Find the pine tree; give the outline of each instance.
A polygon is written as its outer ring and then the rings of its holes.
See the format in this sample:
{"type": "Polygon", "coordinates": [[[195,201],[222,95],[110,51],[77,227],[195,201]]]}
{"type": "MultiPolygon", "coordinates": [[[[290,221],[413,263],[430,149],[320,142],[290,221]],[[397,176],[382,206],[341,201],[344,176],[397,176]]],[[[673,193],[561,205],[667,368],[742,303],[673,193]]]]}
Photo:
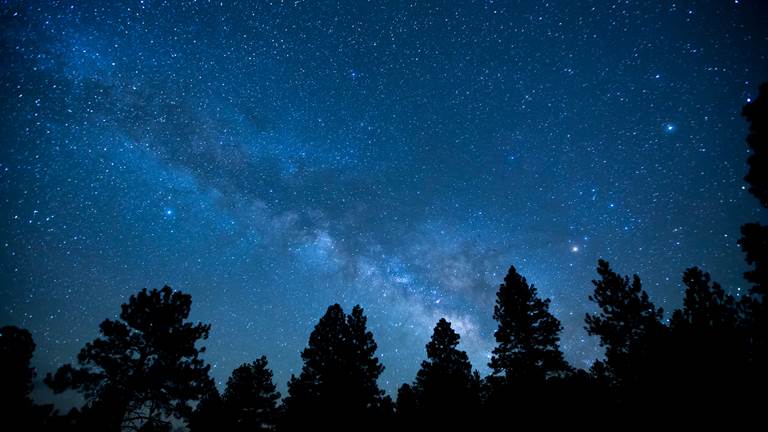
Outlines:
{"type": "Polygon", "coordinates": [[[356,378],[357,384],[355,388],[359,389],[360,393],[357,397],[371,408],[378,408],[385,391],[379,389],[377,380],[384,369],[375,354],[377,347],[372,332],[367,330],[367,319],[363,313],[363,309],[357,304],[347,318],[350,335],[350,346],[353,357],[352,363],[356,366],[351,370],[359,375],[356,378]]]}
{"type": "Polygon", "coordinates": [[[468,419],[460,416],[473,413],[479,402],[479,376],[472,373],[472,367],[466,352],[457,348],[461,337],[451,328],[450,323],[443,318],[437,323],[430,341],[426,346],[427,359],[421,363],[421,367],[417,374],[413,388],[417,401],[419,417],[423,419],[427,418],[438,422],[440,426],[444,426],[440,421],[450,424],[456,422],[461,422],[468,419]],[[438,417],[438,415],[447,415],[450,417],[438,417]]]}
{"type": "Polygon", "coordinates": [[[213,386],[208,393],[202,396],[189,419],[188,425],[190,432],[220,432],[225,421],[225,416],[222,397],[217,388],[213,386]]]}
{"type": "MultiPolygon", "coordinates": [[[[752,380],[757,388],[764,388],[768,383],[768,370],[765,366],[768,361],[768,332],[764,329],[768,328],[768,260],[768,226],[757,223],[746,223],[741,228],[742,236],[738,242],[746,256],[747,263],[752,266],[751,270],[745,273],[746,280],[752,284],[748,295],[741,297],[741,306],[745,314],[743,326],[749,342],[749,369],[754,376],[752,380]]],[[[745,179],[750,185],[749,191],[758,199],[764,208],[768,208],[768,82],[761,84],[757,97],[743,107],[742,114],[750,124],[747,142],[752,154],[748,159],[749,169],[745,179]]]]}
{"type": "MultiPolygon", "coordinates": [[[[761,84],[759,94],[757,98],[743,107],[742,114],[750,123],[750,133],[746,139],[753,154],[748,159],[749,171],[745,179],[750,185],[749,191],[759,200],[763,207],[768,208],[768,82],[761,84]]],[[[757,223],[749,223],[742,226],[742,237],[739,242],[749,264],[755,267],[751,270],[745,273],[745,278],[753,285],[750,291],[750,296],[747,300],[750,311],[756,313],[753,317],[759,320],[758,325],[766,325],[765,318],[765,298],[768,293],[768,227],[757,223]]]]}
{"type": "Polygon", "coordinates": [[[722,394],[733,394],[730,398],[721,402],[722,406],[736,407],[730,404],[740,392],[738,387],[743,379],[739,376],[747,365],[744,338],[739,326],[740,313],[735,298],[727,294],[717,282],[712,282],[709,274],[695,267],[685,270],[682,281],[686,286],[683,309],[674,311],[670,326],[672,341],[668,352],[671,370],[669,383],[678,389],[676,396],[692,406],[706,403],[722,394]]]}
{"type": "Polygon", "coordinates": [[[685,327],[687,331],[693,331],[700,334],[711,334],[715,332],[730,332],[735,329],[739,318],[735,297],[726,294],[722,287],[716,282],[712,283],[710,275],[696,267],[686,269],[683,276],[683,282],[686,286],[684,298],[684,309],[674,311],[671,323],[671,328],[678,329],[685,327]]]}
{"type": "Polygon", "coordinates": [[[511,266],[498,291],[493,317],[499,323],[494,335],[498,345],[493,351],[493,355],[489,364],[493,376],[503,378],[504,383],[541,383],[549,377],[566,374],[570,369],[559,348],[559,333],[562,329],[560,321],[549,312],[550,299],[541,300],[538,296],[536,288],[532,285],[511,266]]]}
{"type": "MultiPolygon", "coordinates": [[[[311,334],[308,345],[301,354],[304,363],[299,377],[293,376],[288,384],[288,396],[285,401],[286,415],[285,427],[289,429],[320,428],[344,428],[345,421],[373,421],[380,412],[383,401],[382,392],[378,387],[377,380],[384,368],[375,356],[376,344],[371,333],[366,330],[366,320],[362,308],[356,306],[348,317],[337,303],[329,307],[311,334]]],[[[358,426],[371,428],[373,424],[358,426]]]]}
{"type": "Polygon", "coordinates": [[[757,223],[748,223],[741,226],[742,237],[738,242],[746,256],[747,263],[753,266],[753,269],[745,273],[745,279],[749,282],[753,284],[749,293],[751,297],[762,304],[768,294],[768,226],[757,223]]]}
{"type": "Polygon", "coordinates": [[[36,345],[31,334],[28,330],[12,326],[5,326],[0,329],[0,419],[8,425],[30,430],[36,430],[45,427],[53,413],[53,405],[38,405],[34,403],[30,396],[33,386],[33,380],[37,376],[35,368],[30,365],[36,345]]]}
{"type": "Polygon", "coordinates": [[[210,392],[213,382],[209,376],[209,368],[198,355],[205,350],[195,346],[198,341],[208,337],[210,326],[200,323],[194,324],[187,322],[191,307],[191,296],[165,287],[161,289],[143,290],[130,298],[127,304],[123,304],[119,320],[104,320],[100,326],[100,336],[81,350],[77,358],[79,367],[67,364],[59,368],[54,376],[48,375],[44,381],[57,393],[70,389],[79,391],[89,404],[84,410],[88,418],[81,421],[102,430],[132,429],[153,430],[170,430],[172,419],[187,419],[193,410],[189,403],[210,392]]]}
{"type": "Polygon", "coordinates": [[[402,429],[406,429],[408,426],[412,426],[412,422],[414,421],[418,407],[418,403],[416,394],[413,388],[410,384],[405,383],[399,388],[397,393],[396,408],[399,425],[402,429]]]}
{"type": "Polygon", "coordinates": [[[639,382],[643,369],[653,369],[657,365],[649,363],[665,332],[666,328],[661,322],[663,312],[661,308],[656,308],[642,288],[640,278],[635,274],[630,282],[629,277],[623,277],[611,270],[608,262],[601,259],[598,263],[597,271],[601,279],[592,281],[595,287],[594,293],[588,298],[596,303],[600,309],[599,314],[587,314],[585,321],[588,334],[599,336],[601,346],[605,347],[605,368],[601,368],[614,385],[625,385],[639,382]]]}
{"type": "Polygon", "coordinates": [[[266,356],[262,357],[253,362],[241,365],[233,371],[227,383],[223,398],[224,423],[227,430],[240,431],[272,430],[276,425],[277,415],[277,402],[281,397],[272,381],[273,373],[268,367],[266,356]]]}
{"type": "Polygon", "coordinates": [[[16,416],[21,412],[28,412],[33,404],[29,396],[33,386],[32,382],[36,375],[35,368],[30,366],[35,348],[35,344],[29,331],[13,326],[0,327],[0,382],[2,382],[1,407],[4,419],[10,416],[16,416]]]}
{"type": "Polygon", "coordinates": [[[766,168],[768,164],[768,81],[760,86],[758,97],[753,101],[745,105],[742,110],[742,115],[750,124],[749,134],[747,138],[747,143],[752,153],[748,159],[749,170],[744,179],[750,184],[749,191],[758,198],[763,206],[768,208],[768,172],[766,168]]]}

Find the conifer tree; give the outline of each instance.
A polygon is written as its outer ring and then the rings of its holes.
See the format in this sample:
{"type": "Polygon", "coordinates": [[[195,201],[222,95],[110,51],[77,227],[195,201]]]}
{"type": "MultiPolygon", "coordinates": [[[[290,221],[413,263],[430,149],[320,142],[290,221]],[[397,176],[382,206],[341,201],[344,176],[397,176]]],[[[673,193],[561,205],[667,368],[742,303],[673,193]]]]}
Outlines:
{"type": "Polygon", "coordinates": [[[44,427],[53,411],[53,405],[38,405],[34,403],[30,395],[33,388],[33,380],[37,376],[35,368],[30,365],[36,345],[29,330],[13,326],[5,326],[0,329],[0,419],[8,425],[33,430],[44,427]]]}
{"type": "Polygon", "coordinates": [[[406,428],[413,422],[417,412],[418,407],[418,403],[415,391],[410,384],[405,383],[398,389],[396,403],[397,416],[401,427],[406,428]]]}
{"type": "Polygon", "coordinates": [[[686,287],[682,310],[676,310],[673,314],[670,326],[674,329],[684,328],[688,331],[693,331],[700,334],[711,334],[715,332],[732,332],[737,325],[738,315],[735,298],[731,295],[727,295],[718,282],[711,282],[711,276],[695,266],[684,271],[683,282],[686,287]]]}
{"type": "Polygon", "coordinates": [[[193,324],[187,321],[191,308],[191,296],[165,287],[161,289],[143,290],[123,304],[119,320],[104,320],[100,326],[100,337],[86,344],[77,356],[78,366],[67,364],[59,368],[55,375],[47,374],[45,381],[57,394],[70,389],[79,391],[87,401],[81,421],[96,429],[107,430],[130,429],[153,430],[171,430],[171,419],[188,419],[192,411],[190,403],[210,392],[213,382],[208,373],[210,368],[199,356],[205,349],[196,347],[197,342],[208,337],[210,326],[201,323],[193,324]]]}
{"type": "MultiPolygon", "coordinates": [[[[749,367],[756,376],[753,380],[760,383],[756,387],[764,387],[768,382],[768,368],[764,367],[768,360],[768,320],[768,304],[766,300],[768,296],[768,226],[757,223],[748,223],[741,226],[742,237],[738,242],[746,256],[746,262],[753,267],[744,276],[752,285],[747,296],[741,298],[742,309],[745,313],[744,329],[749,341],[749,367]]],[[[761,84],[757,97],[743,107],[742,114],[750,124],[747,142],[752,153],[748,159],[749,169],[745,179],[750,186],[749,190],[760,202],[764,208],[768,208],[768,82],[761,84]]]]}
{"type": "Polygon", "coordinates": [[[362,307],[356,305],[347,317],[347,322],[350,335],[350,350],[353,357],[352,361],[355,366],[352,371],[357,374],[355,387],[361,392],[356,396],[370,407],[374,408],[380,405],[384,391],[379,389],[377,380],[384,369],[375,353],[378,348],[371,332],[367,330],[367,318],[364,314],[362,307]]]}
{"type": "Polygon", "coordinates": [[[188,424],[190,432],[217,432],[221,431],[225,416],[222,397],[217,388],[213,386],[208,393],[202,396],[191,416],[188,424]]]}
{"type": "Polygon", "coordinates": [[[284,425],[287,429],[324,428],[328,427],[339,428],[346,424],[342,420],[370,421],[379,415],[384,402],[383,395],[377,384],[377,380],[384,368],[375,356],[376,345],[372,333],[366,330],[366,319],[361,308],[357,305],[348,317],[337,303],[329,307],[311,334],[308,345],[302,352],[301,357],[304,363],[299,377],[292,376],[288,384],[288,396],[285,401],[286,419],[284,425]]]}
{"type": "MultiPolygon", "coordinates": [[[[747,356],[745,339],[740,328],[740,312],[735,298],[727,294],[717,282],[712,282],[709,274],[693,266],[684,272],[683,281],[686,287],[683,308],[674,312],[670,325],[672,341],[668,354],[670,366],[669,383],[678,389],[677,397],[684,395],[685,401],[692,405],[705,403],[715,395],[729,393],[736,396],[742,380],[741,374],[747,364],[747,356]]],[[[722,401],[721,405],[726,405],[735,400],[733,396],[728,400],[722,401]]]]}
{"type": "Polygon", "coordinates": [[[227,430],[236,431],[246,431],[269,430],[276,426],[277,414],[277,402],[280,398],[280,394],[272,382],[273,373],[268,367],[266,356],[262,356],[254,362],[244,364],[235,369],[228,380],[223,396],[223,408],[224,414],[223,423],[227,425],[227,430]]]}
{"type": "Polygon", "coordinates": [[[538,296],[536,288],[532,285],[511,266],[498,291],[493,317],[499,323],[494,335],[498,345],[493,351],[493,355],[489,364],[493,376],[500,377],[507,383],[542,383],[546,378],[556,375],[562,375],[571,370],[559,348],[559,334],[562,329],[560,321],[549,312],[550,299],[541,300],[538,296]]]}
{"type": "Polygon", "coordinates": [[[645,291],[638,276],[634,275],[630,283],[629,277],[620,275],[611,270],[608,262],[601,259],[598,263],[597,271],[601,279],[592,281],[595,288],[589,299],[597,304],[600,310],[597,314],[586,314],[586,329],[588,334],[599,336],[601,346],[605,347],[605,367],[601,369],[613,384],[620,385],[639,382],[644,369],[654,369],[657,365],[650,360],[655,360],[653,351],[657,349],[665,333],[666,328],[661,322],[663,312],[661,308],[656,308],[645,291]]]}
{"type": "Polygon", "coordinates": [[[749,169],[745,179],[750,185],[749,190],[761,203],[763,207],[768,208],[768,171],[765,170],[768,166],[768,81],[760,85],[758,97],[743,107],[742,114],[750,124],[749,133],[746,140],[752,153],[747,161],[749,169]]]}
{"type": "Polygon", "coordinates": [[[430,341],[426,346],[427,359],[421,363],[421,367],[417,374],[413,389],[416,396],[420,418],[433,418],[440,413],[453,413],[453,421],[460,421],[465,419],[455,417],[461,413],[472,413],[479,403],[479,376],[472,373],[472,367],[466,352],[458,349],[460,337],[451,327],[449,322],[443,318],[437,323],[430,341]]]}

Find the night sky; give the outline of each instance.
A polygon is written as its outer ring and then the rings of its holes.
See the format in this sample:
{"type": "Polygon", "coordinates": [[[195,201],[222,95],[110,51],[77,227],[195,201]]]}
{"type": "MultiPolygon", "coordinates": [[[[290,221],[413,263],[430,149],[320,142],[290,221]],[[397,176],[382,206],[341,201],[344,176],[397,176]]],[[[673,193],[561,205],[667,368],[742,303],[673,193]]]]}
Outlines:
{"type": "Polygon", "coordinates": [[[363,305],[386,369],[379,382],[388,392],[413,379],[436,321],[445,316],[459,333],[474,365],[485,375],[495,327],[491,315],[496,291],[511,263],[536,286],[564,326],[561,345],[570,363],[585,368],[603,352],[583,329],[598,257],[606,258],[621,273],[638,273],[656,304],[670,311],[681,304],[683,269],[698,264],[733,293],[745,291],[743,255],[736,244],[741,223],[760,219],[757,202],[745,189],[747,124],[739,112],[768,74],[768,1],[660,1],[368,2],[96,1],[3,1],[0,7],[0,322],[29,328],[38,346],[33,363],[41,376],[73,358],[133,292],[166,284],[193,295],[193,319],[213,324],[206,355],[220,384],[237,365],[267,354],[279,388],[301,367],[299,354],[316,322],[330,304],[363,305]]]}

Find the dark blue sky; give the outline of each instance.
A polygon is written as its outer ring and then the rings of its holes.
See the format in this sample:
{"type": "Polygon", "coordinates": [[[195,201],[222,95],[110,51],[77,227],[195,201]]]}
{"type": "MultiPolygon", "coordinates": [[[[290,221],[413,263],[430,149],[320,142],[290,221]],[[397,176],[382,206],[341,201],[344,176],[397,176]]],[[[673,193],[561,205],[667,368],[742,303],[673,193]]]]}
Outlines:
{"type": "Polygon", "coordinates": [[[299,350],[329,303],[364,306],[386,370],[379,383],[389,391],[414,377],[435,322],[445,316],[457,329],[475,367],[484,373],[493,341],[492,303],[499,283],[511,263],[541,290],[564,325],[562,346],[572,364],[586,368],[602,352],[582,329],[597,258],[604,257],[621,273],[638,272],[655,302],[669,311],[681,304],[681,273],[687,266],[700,265],[733,292],[747,287],[740,277],[746,266],[736,243],[741,223],[760,218],[757,203],[745,190],[746,126],[739,111],[768,75],[768,5],[763,1],[699,1],[327,2],[4,1],[0,5],[2,67],[0,71],[0,323],[28,327],[38,344],[34,362],[41,375],[68,361],[133,292],[166,284],[193,295],[193,318],[213,324],[207,355],[220,382],[239,364],[267,354],[280,388],[300,366],[299,350]]]}

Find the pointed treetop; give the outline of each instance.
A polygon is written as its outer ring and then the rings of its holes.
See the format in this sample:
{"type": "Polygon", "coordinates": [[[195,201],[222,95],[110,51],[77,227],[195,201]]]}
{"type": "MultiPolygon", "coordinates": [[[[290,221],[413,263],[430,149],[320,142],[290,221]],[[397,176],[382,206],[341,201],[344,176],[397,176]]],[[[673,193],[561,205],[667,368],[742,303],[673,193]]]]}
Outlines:
{"type": "Polygon", "coordinates": [[[498,290],[493,317],[498,323],[498,327],[494,335],[498,344],[489,363],[494,375],[503,375],[507,381],[540,381],[552,376],[564,373],[570,370],[559,348],[559,333],[562,329],[560,321],[549,312],[550,299],[540,299],[534,285],[529,285],[525,277],[519,274],[514,266],[510,266],[509,270],[498,290]]]}

